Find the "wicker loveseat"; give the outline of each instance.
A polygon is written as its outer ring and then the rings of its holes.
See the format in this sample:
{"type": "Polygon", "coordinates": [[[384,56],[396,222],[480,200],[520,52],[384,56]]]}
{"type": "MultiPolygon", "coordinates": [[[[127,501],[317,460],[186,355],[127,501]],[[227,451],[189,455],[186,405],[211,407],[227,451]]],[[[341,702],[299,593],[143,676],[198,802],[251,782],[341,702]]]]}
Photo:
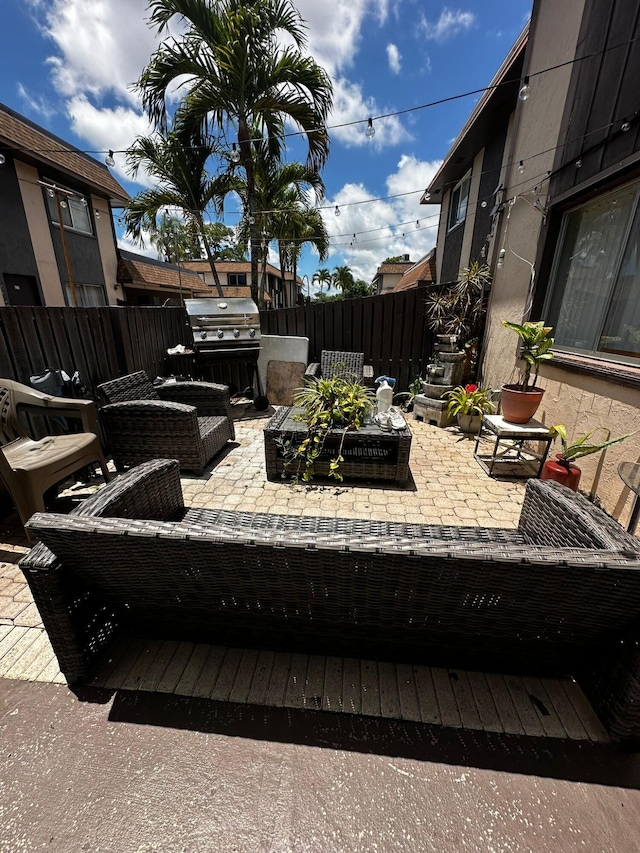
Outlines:
{"type": "Polygon", "coordinates": [[[20,562],[64,673],[70,682],[88,676],[97,658],[118,633],[393,660],[495,671],[575,675],[614,737],[640,739],[640,668],[639,664],[640,554],[636,542],[618,524],[583,498],[552,482],[529,480],[518,530],[504,530],[258,514],[219,510],[184,510],[176,461],[156,460],[135,468],[105,487],[70,515],[38,513],[27,524],[41,542],[20,562]]]}

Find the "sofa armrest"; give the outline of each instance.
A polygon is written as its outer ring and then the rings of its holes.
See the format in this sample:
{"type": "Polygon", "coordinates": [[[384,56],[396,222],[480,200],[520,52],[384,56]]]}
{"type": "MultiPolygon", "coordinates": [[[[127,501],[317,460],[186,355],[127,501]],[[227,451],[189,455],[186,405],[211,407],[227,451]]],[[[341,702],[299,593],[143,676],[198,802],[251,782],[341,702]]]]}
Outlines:
{"type": "Polygon", "coordinates": [[[36,413],[41,415],[76,418],[82,421],[83,431],[98,434],[97,410],[94,401],[59,397],[35,393],[37,397],[30,395],[30,402],[22,402],[18,405],[20,411],[36,413]]]}
{"type": "Polygon", "coordinates": [[[310,363],[306,369],[304,376],[304,379],[316,378],[320,378],[320,363],[310,363]]]}
{"type": "MultiPolygon", "coordinates": [[[[62,672],[71,683],[89,675],[96,659],[118,631],[121,620],[117,608],[109,607],[81,582],[43,543],[38,543],[19,563],[29,585],[56,655],[62,672]]],[[[176,517],[184,509],[178,461],[160,459],[144,463],[112,481],[73,510],[70,515],[86,517],[108,517],[164,520],[176,517]]]]}
{"type": "Polygon", "coordinates": [[[126,424],[138,422],[153,426],[155,430],[161,429],[163,423],[174,424],[190,423],[197,426],[197,411],[195,406],[170,401],[150,400],[138,400],[107,404],[100,409],[100,419],[105,425],[117,428],[118,423],[126,424]]]}

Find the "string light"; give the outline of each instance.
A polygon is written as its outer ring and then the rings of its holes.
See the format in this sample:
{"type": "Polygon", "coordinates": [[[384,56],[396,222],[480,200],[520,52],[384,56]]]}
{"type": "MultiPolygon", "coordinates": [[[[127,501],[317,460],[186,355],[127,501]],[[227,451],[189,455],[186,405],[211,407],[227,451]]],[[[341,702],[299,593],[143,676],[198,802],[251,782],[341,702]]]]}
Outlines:
{"type": "Polygon", "coordinates": [[[100,219],[100,212],[98,209],[94,209],[95,216],[96,220],[100,219]]]}
{"type": "Polygon", "coordinates": [[[229,155],[229,159],[236,165],[240,160],[240,152],[237,147],[235,141],[232,146],[232,149],[229,155]]]}
{"type": "Polygon", "coordinates": [[[6,160],[5,156],[1,153],[0,154],[0,165],[5,165],[3,164],[7,161],[6,160]]]}
{"type": "Polygon", "coordinates": [[[108,167],[112,167],[115,166],[114,152],[110,149],[108,152],[108,154],[105,159],[105,163],[108,167]]]}
{"type": "Polygon", "coordinates": [[[529,97],[531,93],[531,88],[529,82],[529,76],[525,76],[523,84],[519,91],[518,96],[521,101],[526,101],[529,97]]]}
{"type": "Polygon", "coordinates": [[[425,202],[428,202],[430,200],[431,196],[430,192],[426,191],[424,194],[424,198],[425,202]]]}
{"type": "Polygon", "coordinates": [[[66,209],[68,205],[67,206],[67,202],[63,199],[61,200],[60,201],[60,207],[64,209],[66,209]]]}
{"type": "Polygon", "coordinates": [[[575,163],[575,167],[576,169],[580,169],[581,168],[583,164],[581,159],[577,159],[575,163]]]}
{"type": "Polygon", "coordinates": [[[497,268],[501,270],[504,266],[504,260],[506,252],[505,248],[502,248],[499,253],[499,259],[498,257],[497,268]]]}
{"type": "Polygon", "coordinates": [[[420,221],[418,220],[416,220],[415,224],[415,228],[418,229],[420,228],[420,221]]]}
{"type": "Polygon", "coordinates": [[[622,132],[626,132],[630,130],[631,126],[631,123],[627,120],[626,120],[622,123],[621,128],[620,128],[622,132]]]}
{"type": "Polygon", "coordinates": [[[51,187],[50,186],[47,190],[48,195],[52,198],[55,197],[55,190],[51,187]]]}
{"type": "Polygon", "coordinates": [[[517,170],[519,174],[523,174],[525,170],[524,160],[520,160],[517,170]]]}
{"type": "Polygon", "coordinates": [[[340,208],[337,204],[335,207],[334,214],[338,218],[341,214],[340,208]]]}
{"type": "Polygon", "coordinates": [[[484,199],[481,203],[481,207],[484,208],[488,207],[487,206],[487,201],[485,200],[484,199]]]}
{"type": "Polygon", "coordinates": [[[372,139],[375,135],[375,129],[373,125],[373,118],[369,117],[367,126],[365,134],[368,139],[372,139]]]}

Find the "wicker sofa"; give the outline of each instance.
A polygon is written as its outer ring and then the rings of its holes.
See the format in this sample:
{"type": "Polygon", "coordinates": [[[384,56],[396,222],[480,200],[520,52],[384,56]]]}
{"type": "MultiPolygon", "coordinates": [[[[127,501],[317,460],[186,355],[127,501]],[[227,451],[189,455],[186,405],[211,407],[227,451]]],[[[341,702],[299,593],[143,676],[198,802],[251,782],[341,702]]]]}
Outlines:
{"type": "Polygon", "coordinates": [[[42,541],[20,562],[67,680],[86,678],[101,653],[119,633],[393,660],[507,672],[574,675],[613,735],[623,739],[640,740],[640,662],[638,619],[640,612],[640,552],[637,544],[617,523],[582,497],[552,482],[529,481],[518,529],[506,530],[260,514],[183,508],[177,462],[155,459],[114,480],[70,515],[38,513],[28,523],[29,530],[42,541]]]}

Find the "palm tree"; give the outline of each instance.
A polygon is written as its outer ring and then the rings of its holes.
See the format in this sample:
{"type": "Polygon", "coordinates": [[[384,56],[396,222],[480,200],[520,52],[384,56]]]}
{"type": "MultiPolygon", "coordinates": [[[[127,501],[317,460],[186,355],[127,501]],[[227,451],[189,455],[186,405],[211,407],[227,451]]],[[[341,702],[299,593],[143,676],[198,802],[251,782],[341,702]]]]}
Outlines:
{"type": "Polygon", "coordinates": [[[331,285],[338,289],[344,289],[345,285],[348,287],[353,281],[353,274],[348,266],[336,266],[333,274],[331,277],[331,285]]]}
{"type": "Polygon", "coordinates": [[[330,250],[330,238],[323,217],[317,209],[313,208],[289,210],[284,221],[285,230],[279,242],[279,252],[282,259],[281,266],[293,273],[293,281],[297,281],[297,264],[304,245],[309,244],[313,246],[317,252],[321,262],[327,258],[330,250]]]}
{"type": "Polygon", "coordinates": [[[177,109],[176,116],[228,136],[235,135],[234,147],[238,144],[239,164],[245,171],[251,244],[251,288],[254,299],[258,300],[258,226],[252,137],[256,132],[267,143],[270,156],[281,161],[284,147],[285,122],[292,121],[306,139],[308,152],[307,163],[317,171],[326,161],[329,144],[325,123],[332,104],[332,85],[327,75],[313,59],[303,54],[306,43],[303,21],[290,0],[150,0],[150,24],[163,34],[174,17],[178,17],[182,35],[178,38],[169,36],[154,53],[137,84],[145,110],[156,127],[167,128],[167,93],[175,94],[175,86],[185,85],[188,89],[177,109]],[[283,45],[282,35],[291,43],[283,45]]]}
{"type": "Polygon", "coordinates": [[[206,170],[206,163],[217,147],[210,137],[189,133],[177,122],[172,131],[152,137],[138,137],[127,153],[127,160],[131,174],[135,177],[141,165],[156,182],[156,187],[142,191],[126,205],[123,215],[127,232],[137,242],[144,244],[142,234],[145,230],[153,234],[158,232],[167,208],[179,210],[187,223],[191,223],[194,230],[201,240],[211,267],[215,285],[219,296],[223,294],[207,234],[204,218],[205,211],[211,205],[218,210],[220,195],[217,180],[210,177],[206,170]]]}
{"type": "Polygon", "coordinates": [[[331,286],[332,282],[332,276],[330,272],[327,268],[320,268],[313,274],[312,279],[312,283],[316,283],[320,285],[320,290],[318,291],[322,294],[324,285],[327,284],[327,290],[329,290],[331,286]]]}

